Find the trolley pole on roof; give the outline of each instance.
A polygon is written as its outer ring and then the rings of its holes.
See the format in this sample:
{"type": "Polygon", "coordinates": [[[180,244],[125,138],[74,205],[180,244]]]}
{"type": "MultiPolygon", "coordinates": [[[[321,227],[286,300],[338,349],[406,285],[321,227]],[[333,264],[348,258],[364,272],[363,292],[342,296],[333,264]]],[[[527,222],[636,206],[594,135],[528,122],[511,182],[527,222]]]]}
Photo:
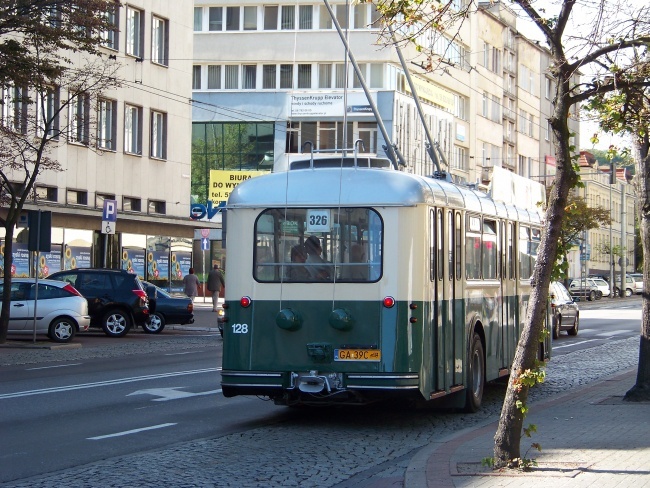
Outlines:
{"type": "Polygon", "coordinates": [[[387,24],[390,34],[401,64],[404,71],[405,77],[409,85],[416,107],[418,113],[427,139],[426,148],[428,154],[435,166],[437,172],[441,172],[441,169],[439,159],[435,153],[433,139],[431,135],[427,124],[425,120],[421,104],[408,69],[399,46],[393,29],[391,25],[387,24]]]}
{"type": "MultiPolygon", "coordinates": [[[[381,118],[377,107],[366,84],[363,76],[342,30],[330,5],[328,0],[323,1],[331,17],[333,23],[343,43],[351,63],[353,66],[358,79],[364,91],[370,106],[377,121],[378,126],[386,143],[386,148],[388,156],[396,170],[399,169],[397,164],[406,166],[404,159],[396,145],[391,143],[391,140],[381,118]]],[[[344,133],[346,129],[344,126],[344,133]]]]}

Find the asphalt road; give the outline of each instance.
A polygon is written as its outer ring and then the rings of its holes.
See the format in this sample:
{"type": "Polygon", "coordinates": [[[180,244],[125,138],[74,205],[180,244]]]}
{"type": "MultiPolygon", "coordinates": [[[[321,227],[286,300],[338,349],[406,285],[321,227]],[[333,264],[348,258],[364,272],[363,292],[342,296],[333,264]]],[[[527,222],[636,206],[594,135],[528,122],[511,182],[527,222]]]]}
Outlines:
{"type": "MultiPolygon", "coordinates": [[[[420,433],[425,426],[438,425],[444,431],[462,428],[465,416],[447,413],[419,414],[407,423],[402,411],[363,410],[359,412],[348,409],[299,411],[275,406],[271,403],[248,397],[225,399],[220,393],[221,339],[215,328],[216,320],[210,308],[197,307],[197,319],[192,331],[181,327],[169,327],[160,335],[149,335],[137,330],[120,339],[109,338],[100,333],[81,336],[76,340],[82,348],[58,351],[34,350],[33,354],[56,360],[3,366],[0,382],[1,434],[0,483],[22,480],[30,487],[32,476],[72,472],[79,467],[112,459],[111,465],[122,467],[134,456],[149,452],[154,459],[160,449],[180,450],[186,455],[200,439],[229,439],[225,445],[237,445],[237,463],[255,463],[259,455],[268,458],[287,450],[307,453],[320,438],[339,441],[354,432],[361,437],[378,435],[372,446],[362,442],[364,453],[378,452],[370,458],[390,457],[398,438],[402,456],[421,445],[420,433]],[[237,439],[262,440],[257,431],[282,438],[278,453],[258,453],[254,443],[237,444],[237,439]],[[374,429],[385,424],[389,426],[390,437],[374,429]]],[[[550,365],[562,363],[561,356],[572,358],[590,348],[603,346],[628,336],[638,336],[638,322],[632,318],[636,313],[640,319],[640,298],[581,303],[581,330],[576,338],[563,334],[553,343],[555,359],[550,365]]],[[[498,411],[503,392],[503,384],[493,384],[486,389],[484,412],[470,418],[478,420],[498,411]]],[[[385,476],[401,471],[404,458],[389,462],[385,476]]],[[[272,476],[253,470],[240,476],[272,476]]],[[[233,453],[217,452],[212,455],[232,457],[233,453]]],[[[154,471],[142,475],[155,480],[154,471]]],[[[228,486],[239,486],[236,477],[228,486]]],[[[8,349],[0,349],[0,358],[8,349]]],[[[103,486],[85,483],[81,486],[103,486]]]]}

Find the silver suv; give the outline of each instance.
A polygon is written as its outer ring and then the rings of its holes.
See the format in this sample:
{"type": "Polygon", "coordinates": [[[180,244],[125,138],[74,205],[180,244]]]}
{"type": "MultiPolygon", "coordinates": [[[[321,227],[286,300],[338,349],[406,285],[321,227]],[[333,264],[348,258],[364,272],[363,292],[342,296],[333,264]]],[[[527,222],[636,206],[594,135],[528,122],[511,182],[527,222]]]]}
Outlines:
{"type": "Polygon", "coordinates": [[[601,290],[593,278],[585,278],[583,279],[573,279],[569,285],[569,291],[572,296],[585,297],[589,301],[593,301],[602,298],[603,294],[603,290],[601,290]]]}

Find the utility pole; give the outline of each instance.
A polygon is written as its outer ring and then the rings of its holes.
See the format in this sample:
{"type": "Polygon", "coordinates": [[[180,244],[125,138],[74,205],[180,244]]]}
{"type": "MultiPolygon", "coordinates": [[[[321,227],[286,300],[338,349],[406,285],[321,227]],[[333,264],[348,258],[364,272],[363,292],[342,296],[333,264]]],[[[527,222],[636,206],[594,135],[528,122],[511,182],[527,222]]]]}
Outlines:
{"type": "MultiPolygon", "coordinates": [[[[610,213],[609,242],[610,270],[610,284],[611,292],[610,296],[614,296],[614,291],[616,287],[614,272],[614,260],[613,245],[612,222],[613,218],[612,211],[613,206],[612,201],[612,187],[616,181],[615,170],[615,164],[612,160],[610,163],[609,207],[610,213]]],[[[619,297],[622,294],[622,289],[620,289],[619,297]]]]}

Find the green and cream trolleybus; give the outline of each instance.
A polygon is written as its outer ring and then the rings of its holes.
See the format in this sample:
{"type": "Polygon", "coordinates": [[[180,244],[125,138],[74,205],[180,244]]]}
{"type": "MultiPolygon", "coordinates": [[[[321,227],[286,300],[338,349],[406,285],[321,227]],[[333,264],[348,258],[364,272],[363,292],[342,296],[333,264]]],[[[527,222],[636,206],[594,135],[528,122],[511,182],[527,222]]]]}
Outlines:
{"type": "MultiPolygon", "coordinates": [[[[222,377],[222,388],[224,396],[251,395],[267,397],[282,405],[317,404],[361,404],[393,397],[422,401],[444,399],[447,405],[474,411],[480,407],[485,382],[508,375],[527,310],[532,273],[541,232],[541,212],[532,204],[529,209],[499,202],[482,192],[437,178],[418,176],[394,170],[388,160],[374,157],[331,156],[293,161],[289,170],[250,179],[238,185],[228,199],[226,226],[226,285],[222,377]]],[[[540,343],[540,359],[547,359],[551,351],[548,338],[540,343]]]]}

